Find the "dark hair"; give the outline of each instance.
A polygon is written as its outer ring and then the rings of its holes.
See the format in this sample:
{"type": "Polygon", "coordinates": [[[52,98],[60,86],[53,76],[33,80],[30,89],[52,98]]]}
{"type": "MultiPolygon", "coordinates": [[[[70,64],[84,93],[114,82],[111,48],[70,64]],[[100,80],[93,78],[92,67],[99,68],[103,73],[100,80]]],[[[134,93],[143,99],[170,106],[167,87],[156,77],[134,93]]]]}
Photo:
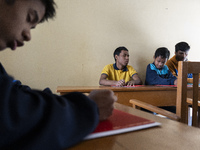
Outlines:
{"type": "Polygon", "coordinates": [[[159,48],[155,51],[155,55],[153,56],[156,58],[160,56],[163,58],[165,58],[169,59],[170,53],[170,51],[165,47],[161,47],[159,48]]]}
{"type": "Polygon", "coordinates": [[[184,42],[180,42],[175,45],[175,50],[177,53],[180,49],[180,51],[185,51],[183,52],[188,51],[189,51],[190,47],[188,44],[189,43],[184,42]]]}
{"type": "Polygon", "coordinates": [[[128,49],[126,47],[122,46],[123,47],[119,47],[114,51],[113,55],[116,62],[115,55],[116,55],[120,56],[118,55],[120,54],[122,50],[128,51],[128,49]]]}
{"type": "MultiPolygon", "coordinates": [[[[45,6],[45,12],[44,16],[40,22],[43,23],[41,22],[48,21],[48,19],[53,19],[54,18],[56,13],[55,8],[56,4],[55,4],[54,0],[40,0],[45,6]]],[[[17,0],[5,0],[7,4],[11,5],[15,3],[14,2],[17,0]]]]}
{"type": "Polygon", "coordinates": [[[56,13],[55,8],[56,4],[55,4],[54,0],[41,0],[44,5],[45,5],[46,9],[45,13],[43,18],[40,22],[48,21],[49,18],[52,19],[54,18],[56,13]]]}

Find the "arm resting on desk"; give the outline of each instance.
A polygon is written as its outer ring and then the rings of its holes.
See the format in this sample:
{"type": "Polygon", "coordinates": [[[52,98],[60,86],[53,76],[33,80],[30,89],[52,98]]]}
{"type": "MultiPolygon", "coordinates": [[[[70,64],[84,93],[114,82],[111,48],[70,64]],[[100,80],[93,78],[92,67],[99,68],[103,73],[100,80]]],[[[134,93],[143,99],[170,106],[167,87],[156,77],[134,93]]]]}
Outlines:
{"type": "Polygon", "coordinates": [[[160,114],[169,118],[173,120],[177,120],[177,122],[180,118],[175,114],[166,110],[160,108],[144,102],[134,99],[132,99],[129,101],[132,105],[133,103],[133,108],[135,108],[140,107],[156,113],[160,114]]]}

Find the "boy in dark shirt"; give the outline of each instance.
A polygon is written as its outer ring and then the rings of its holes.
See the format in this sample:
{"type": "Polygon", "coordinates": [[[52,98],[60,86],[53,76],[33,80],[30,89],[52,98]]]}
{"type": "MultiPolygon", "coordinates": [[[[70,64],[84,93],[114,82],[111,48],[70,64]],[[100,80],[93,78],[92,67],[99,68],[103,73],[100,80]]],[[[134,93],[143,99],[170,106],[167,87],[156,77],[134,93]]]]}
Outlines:
{"type": "Polygon", "coordinates": [[[177,83],[177,78],[174,76],[172,74],[169,70],[167,66],[165,64],[169,58],[170,54],[169,50],[167,48],[163,47],[157,49],[153,58],[154,58],[154,62],[148,65],[147,68],[146,73],[146,77],[145,84],[148,85],[176,85],[177,83]]]}
{"type": "MultiPolygon", "coordinates": [[[[79,142],[87,135],[93,131],[98,124],[99,120],[104,120],[112,114],[113,107],[113,103],[116,99],[113,92],[109,90],[95,90],[90,93],[88,97],[83,94],[75,92],[60,96],[52,94],[49,90],[41,91],[37,90],[33,90],[27,86],[24,86],[17,82],[10,76],[6,72],[0,62],[0,150],[59,150],[70,147],[79,142]]],[[[24,42],[31,41],[31,29],[33,29],[40,23],[54,17],[55,13],[54,4],[54,0],[0,0],[0,51],[9,48],[15,50],[19,47],[24,45],[24,42]]]]}

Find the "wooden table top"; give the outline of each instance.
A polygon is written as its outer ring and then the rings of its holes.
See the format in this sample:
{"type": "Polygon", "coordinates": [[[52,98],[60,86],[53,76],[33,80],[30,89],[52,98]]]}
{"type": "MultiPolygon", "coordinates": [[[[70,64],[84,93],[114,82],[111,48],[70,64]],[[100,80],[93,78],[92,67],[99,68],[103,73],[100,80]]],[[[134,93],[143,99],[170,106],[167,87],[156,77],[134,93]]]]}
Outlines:
{"type": "Polygon", "coordinates": [[[172,150],[200,150],[200,129],[198,128],[188,126],[179,122],[155,116],[149,113],[144,112],[125,106],[121,104],[115,103],[115,108],[129,113],[161,123],[161,126],[132,132],[100,138],[84,141],[70,148],[69,150],[135,150],[172,150]]]}
{"type": "Polygon", "coordinates": [[[65,92],[72,92],[77,91],[85,93],[90,92],[92,90],[109,89],[115,91],[113,92],[119,91],[123,91],[121,92],[126,91],[153,91],[155,90],[160,91],[169,90],[173,90],[173,91],[177,89],[176,87],[172,86],[153,86],[141,85],[143,86],[129,87],[121,87],[105,86],[58,86],[56,92],[60,93],[65,92]]]}

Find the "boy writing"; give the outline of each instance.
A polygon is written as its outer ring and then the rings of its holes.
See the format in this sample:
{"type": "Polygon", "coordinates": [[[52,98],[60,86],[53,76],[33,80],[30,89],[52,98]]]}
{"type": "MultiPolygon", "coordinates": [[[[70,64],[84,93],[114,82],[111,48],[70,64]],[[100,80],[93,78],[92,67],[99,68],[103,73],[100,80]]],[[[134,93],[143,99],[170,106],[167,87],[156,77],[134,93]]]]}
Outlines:
{"type": "Polygon", "coordinates": [[[146,73],[146,77],[145,84],[148,85],[176,85],[177,83],[177,78],[174,76],[172,74],[169,70],[167,66],[165,64],[167,61],[170,55],[170,53],[168,49],[164,47],[160,47],[162,48],[158,48],[155,52],[154,58],[154,62],[148,65],[147,68],[146,73]]]}
{"type": "MultiPolygon", "coordinates": [[[[0,63],[0,149],[18,150],[16,149],[25,150],[60,150],[71,146],[82,140],[83,138],[94,130],[100,120],[104,120],[112,114],[113,107],[113,103],[116,99],[112,91],[108,90],[92,91],[88,97],[80,93],[72,93],[62,96],[54,95],[48,90],[43,91],[33,90],[18,83],[16,83],[12,77],[8,75],[2,65],[0,63]]],[[[9,48],[13,50],[20,46],[23,46],[25,41],[31,41],[31,35],[30,30],[36,27],[40,23],[54,17],[55,13],[55,4],[53,0],[0,0],[0,51],[9,48]]]]}
{"type": "Polygon", "coordinates": [[[128,49],[125,47],[118,47],[114,52],[113,57],[114,55],[115,62],[114,64],[110,64],[105,66],[101,73],[100,79],[99,82],[100,85],[107,85],[122,86],[126,86],[124,85],[130,86],[135,85],[142,84],[142,82],[140,78],[135,70],[132,66],[128,65],[129,61],[129,56],[128,49]]]}

